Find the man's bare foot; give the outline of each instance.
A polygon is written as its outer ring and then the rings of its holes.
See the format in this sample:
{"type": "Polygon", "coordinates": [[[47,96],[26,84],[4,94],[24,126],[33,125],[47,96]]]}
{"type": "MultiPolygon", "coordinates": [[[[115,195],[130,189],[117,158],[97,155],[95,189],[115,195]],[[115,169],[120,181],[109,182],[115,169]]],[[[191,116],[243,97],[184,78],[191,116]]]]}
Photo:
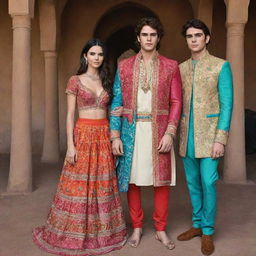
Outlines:
{"type": "Polygon", "coordinates": [[[128,244],[132,247],[136,248],[139,244],[141,239],[142,233],[142,228],[134,228],[133,233],[130,237],[128,241],[128,244]]]}
{"type": "Polygon", "coordinates": [[[157,231],[155,235],[155,238],[163,244],[167,249],[171,250],[175,248],[175,244],[169,239],[165,231],[157,231]]]}

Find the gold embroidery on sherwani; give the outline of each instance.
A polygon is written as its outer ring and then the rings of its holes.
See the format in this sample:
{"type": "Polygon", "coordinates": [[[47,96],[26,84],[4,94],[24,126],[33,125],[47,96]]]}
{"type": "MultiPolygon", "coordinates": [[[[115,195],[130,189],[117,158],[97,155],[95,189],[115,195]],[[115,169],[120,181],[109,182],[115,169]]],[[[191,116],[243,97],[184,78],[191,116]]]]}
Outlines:
{"type": "Polygon", "coordinates": [[[135,140],[132,163],[131,168],[130,181],[128,182],[138,185],[155,185],[154,182],[153,158],[152,145],[153,140],[152,135],[153,131],[152,126],[152,117],[151,113],[152,109],[152,93],[151,89],[153,80],[153,64],[155,60],[154,56],[149,63],[150,68],[146,70],[145,64],[141,55],[135,60],[139,62],[138,67],[139,65],[138,78],[139,78],[137,90],[136,112],[135,116],[136,123],[135,140]],[[143,87],[148,80],[146,80],[146,75],[150,76],[150,88],[143,87]],[[140,158],[136,157],[139,151],[142,154],[140,158]]]}
{"type": "Polygon", "coordinates": [[[153,60],[150,60],[146,65],[145,62],[144,63],[143,59],[141,59],[140,64],[140,74],[139,85],[142,90],[146,93],[151,89],[153,80],[153,60]]]}
{"type": "MultiPolygon", "coordinates": [[[[143,63],[143,57],[141,52],[139,52],[136,57],[133,69],[133,89],[132,104],[130,105],[134,106],[133,113],[134,114],[136,113],[137,103],[137,97],[138,89],[139,85],[142,89],[141,85],[145,80],[144,81],[145,78],[141,71],[141,63],[143,63]]],[[[151,70],[150,74],[152,78],[150,83],[151,89],[154,85],[155,81],[154,77],[156,72],[156,68],[155,66],[158,61],[158,53],[156,52],[151,61],[151,70]]],[[[153,93],[152,96],[153,98],[153,93]]]]}
{"type": "Polygon", "coordinates": [[[158,53],[157,52],[155,56],[153,59],[153,68],[152,72],[153,76],[152,83],[152,129],[152,150],[153,170],[153,174],[154,182],[155,186],[158,180],[159,182],[159,175],[158,164],[157,164],[159,161],[157,149],[158,145],[158,134],[157,121],[158,105],[157,88],[159,81],[158,82],[159,74],[159,65],[160,65],[158,57],[158,53]]]}
{"type": "Polygon", "coordinates": [[[191,59],[186,62],[181,64],[180,67],[181,76],[182,82],[182,87],[183,107],[183,113],[181,117],[180,124],[180,151],[183,153],[180,155],[185,155],[186,149],[188,137],[188,124],[189,120],[191,96],[192,92],[193,74],[193,68],[192,61],[191,59]],[[182,68],[182,73],[181,71],[182,68]]]}
{"type": "MultiPolygon", "coordinates": [[[[194,80],[193,104],[194,116],[194,133],[195,153],[195,157],[199,158],[202,157],[210,157],[217,129],[218,120],[219,116],[207,117],[208,114],[212,114],[219,113],[220,109],[218,93],[218,76],[225,61],[213,56],[206,52],[198,62],[195,69],[194,80]]],[[[180,155],[185,157],[186,153],[189,123],[190,103],[192,90],[193,69],[192,71],[192,60],[190,59],[180,65],[180,69],[182,81],[183,103],[183,112],[180,125],[180,155]]]]}
{"type": "Polygon", "coordinates": [[[221,144],[225,145],[227,144],[228,136],[229,135],[228,131],[224,131],[224,130],[217,129],[214,141],[216,142],[223,143],[221,144]]]}
{"type": "Polygon", "coordinates": [[[168,124],[165,134],[171,134],[175,136],[176,134],[177,127],[175,125],[169,124],[168,124]]]}
{"type": "Polygon", "coordinates": [[[150,122],[152,121],[152,117],[151,112],[137,112],[136,118],[136,122],[150,122]]]}
{"type": "Polygon", "coordinates": [[[139,63],[138,58],[140,58],[139,53],[134,63],[133,72],[133,79],[132,102],[131,106],[133,107],[133,116],[136,111],[137,101],[137,92],[139,84],[139,63]]]}

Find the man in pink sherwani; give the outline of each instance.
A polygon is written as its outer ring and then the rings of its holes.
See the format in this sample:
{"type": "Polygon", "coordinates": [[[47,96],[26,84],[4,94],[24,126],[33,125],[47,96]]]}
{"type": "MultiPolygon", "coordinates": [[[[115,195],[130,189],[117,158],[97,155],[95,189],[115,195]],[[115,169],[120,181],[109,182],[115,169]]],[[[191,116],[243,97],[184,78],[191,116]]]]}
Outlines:
{"type": "Polygon", "coordinates": [[[166,233],[170,185],[175,185],[175,161],[173,149],[173,140],[175,136],[180,117],[181,109],[181,83],[180,74],[177,62],[162,56],[158,54],[157,50],[159,47],[160,40],[163,35],[163,29],[159,20],[155,18],[142,18],[136,28],[136,33],[140,50],[138,54],[122,61],[119,64],[115,79],[113,91],[114,96],[111,106],[110,127],[113,153],[118,156],[117,173],[120,191],[127,192],[129,210],[132,224],[134,230],[132,235],[129,240],[129,244],[134,247],[138,246],[142,234],[143,212],[141,205],[141,197],[140,192],[141,186],[154,186],[154,211],[153,218],[156,231],[155,237],[160,241],[169,249],[174,249],[174,244],[168,237],[166,233]],[[118,110],[122,107],[123,109],[122,114],[118,115],[118,110]]]}

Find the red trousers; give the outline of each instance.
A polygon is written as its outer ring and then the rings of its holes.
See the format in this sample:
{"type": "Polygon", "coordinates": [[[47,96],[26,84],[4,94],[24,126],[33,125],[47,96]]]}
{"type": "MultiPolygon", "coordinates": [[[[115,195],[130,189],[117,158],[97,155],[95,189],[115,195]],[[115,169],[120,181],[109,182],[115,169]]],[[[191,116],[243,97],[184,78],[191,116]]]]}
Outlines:
{"type": "MultiPolygon", "coordinates": [[[[154,210],[153,217],[155,229],[158,231],[164,231],[166,228],[167,224],[168,212],[168,208],[170,188],[169,186],[162,186],[160,187],[154,187],[154,210]]],[[[133,228],[142,228],[143,219],[144,215],[143,210],[141,204],[141,189],[140,187],[130,183],[127,195],[128,201],[129,211],[133,228]]]]}

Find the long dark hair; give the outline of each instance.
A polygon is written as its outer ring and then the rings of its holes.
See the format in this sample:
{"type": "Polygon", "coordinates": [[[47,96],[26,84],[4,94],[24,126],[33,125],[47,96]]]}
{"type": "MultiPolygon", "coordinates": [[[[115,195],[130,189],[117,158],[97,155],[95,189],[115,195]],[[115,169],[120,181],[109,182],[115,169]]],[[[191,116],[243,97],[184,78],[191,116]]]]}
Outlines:
{"type": "Polygon", "coordinates": [[[99,75],[104,89],[109,95],[112,100],[112,81],[111,81],[108,67],[106,59],[106,48],[102,41],[98,40],[100,39],[92,38],[85,44],[81,52],[80,57],[80,66],[77,72],[77,75],[80,75],[86,72],[88,68],[87,62],[86,61],[84,57],[85,54],[86,56],[88,52],[91,47],[95,46],[99,46],[102,48],[103,52],[104,59],[102,64],[99,68],[99,75]]]}

